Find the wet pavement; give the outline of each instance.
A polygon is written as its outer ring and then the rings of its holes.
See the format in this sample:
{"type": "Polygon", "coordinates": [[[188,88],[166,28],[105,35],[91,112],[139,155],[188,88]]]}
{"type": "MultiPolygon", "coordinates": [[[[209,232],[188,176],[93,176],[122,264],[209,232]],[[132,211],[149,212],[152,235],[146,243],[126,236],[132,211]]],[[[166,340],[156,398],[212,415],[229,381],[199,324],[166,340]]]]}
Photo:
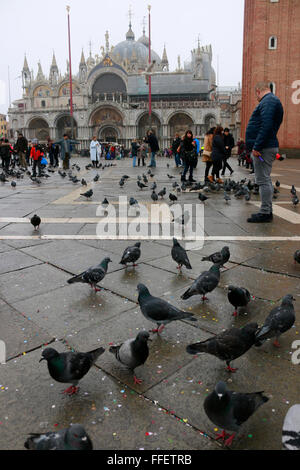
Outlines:
{"type": "MultiPolygon", "coordinates": [[[[250,203],[233,198],[228,205],[223,199],[223,191],[209,193],[204,209],[204,242],[187,251],[193,270],[183,268],[180,274],[171,256],[172,239],[141,240],[142,253],[136,268],[119,265],[125,247],[134,245],[134,240],[97,239],[97,210],[105,196],[109,201],[108,216],[113,208],[121,222],[124,206],[118,202],[118,195],[133,197],[146,207],[151,208],[150,190],[137,188],[136,177],[149,169],[132,168],[132,160],[116,161],[116,166],[98,170],[86,170],[89,159],[74,159],[81,167],[78,178],[84,177],[94,192],[91,202],[79,195],[87,190],[54,173],[38,187],[25,176],[14,189],[8,184],[0,184],[0,339],[6,343],[6,364],[0,364],[0,449],[22,449],[27,435],[32,432],[45,432],[66,427],[72,423],[81,423],[90,435],[96,449],[135,449],[222,450],[222,445],[214,436],[220,430],[205,416],[202,403],[218,381],[224,380],[230,389],[245,392],[264,391],[269,399],[242,428],[231,449],[281,449],[281,432],[284,418],[290,406],[300,402],[299,379],[300,365],[292,364],[293,342],[300,339],[300,265],[294,264],[293,255],[300,246],[300,231],[299,208],[293,208],[290,195],[290,185],[299,186],[300,159],[274,163],[273,180],[281,182],[280,194],[275,201],[273,224],[249,225],[245,220],[257,209],[259,196],[253,196],[250,203]],[[186,353],[186,345],[205,339],[233,326],[241,327],[253,320],[261,325],[271,310],[288,292],[295,297],[296,321],[294,327],[280,338],[281,348],[277,350],[269,340],[260,348],[254,348],[231,364],[239,370],[233,375],[225,371],[225,364],[213,356],[205,355],[194,357],[186,353]],[[148,362],[134,371],[143,384],[134,385],[132,373],[118,362],[109,351],[109,346],[136,336],[139,331],[155,327],[141,313],[137,300],[137,286],[140,282],[145,284],[153,294],[195,315],[197,322],[185,320],[172,323],[159,335],[152,335],[148,362]],[[87,351],[103,346],[106,350],[82,381],[78,395],[69,398],[61,393],[65,387],[51,379],[45,362],[39,363],[42,351],[49,344],[59,351],[87,351]],[[221,271],[220,283],[203,304],[199,295],[184,301],[180,297],[199,274],[212,266],[201,258],[220,249],[225,245],[229,246],[231,254],[230,260],[221,271]],[[69,278],[100,262],[107,255],[111,260],[106,277],[100,284],[103,290],[96,293],[87,285],[66,283],[69,278]],[[232,317],[233,309],[227,298],[227,287],[231,284],[247,288],[253,297],[247,307],[240,309],[238,317],[232,317]],[[42,219],[40,232],[34,231],[28,219],[36,212],[42,219]],[[126,173],[129,177],[123,189],[118,188],[120,177],[126,173]],[[100,174],[99,183],[92,182],[96,173],[100,174]]],[[[172,183],[181,180],[172,160],[160,159],[148,186],[155,180],[159,189],[167,187],[166,204],[170,208],[169,193],[173,192],[172,183]],[[167,173],[177,178],[169,180],[167,173]]],[[[188,191],[177,196],[179,204],[199,205],[198,193],[188,191]]],[[[245,168],[240,168],[234,160],[234,179],[253,178],[245,168]]],[[[203,166],[200,161],[194,177],[203,181],[203,166]]],[[[155,228],[163,229],[169,214],[168,209],[155,228]]],[[[192,213],[192,223],[199,223],[192,213]]]]}

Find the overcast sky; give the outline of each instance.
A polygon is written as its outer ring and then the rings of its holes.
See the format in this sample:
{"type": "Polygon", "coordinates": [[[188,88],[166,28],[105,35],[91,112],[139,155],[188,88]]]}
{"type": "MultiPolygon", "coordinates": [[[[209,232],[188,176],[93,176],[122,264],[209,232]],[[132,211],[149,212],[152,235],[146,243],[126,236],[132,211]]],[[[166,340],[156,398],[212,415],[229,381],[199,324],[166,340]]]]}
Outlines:
{"type": "Polygon", "coordinates": [[[68,57],[66,4],[70,5],[72,61],[73,75],[77,74],[82,47],[87,58],[90,40],[93,54],[98,53],[101,57],[100,46],[105,45],[105,30],[109,31],[111,46],[125,40],[129,20],[128,12],[130,4],[132,9],[132,26],[136,40],[142,35],[143,20],[146,16],[146,32],[148,36],[148,15],[147,4],[152,4],[151,15],[152,47],[161,57],[165,42],[171,71],[177,67],[177,56],[181,55],[181,64],[190,59],[190,51],[197,46],[198,35],[202,45],[212,44],[213,54],[213,65],[216,71],[219,56],[219,86],[237,85],[241,81],[242,75],[243,18],[244,0],[215,0],[211,2],[207,0],[190,0],[186,3],[181,0],[70,0],[1,0],[0,112],[6,114],[9,102],[8,91],[8,65],[10,70],[11,96],[12,101],[22,97],[21,80],[20,75],[26,51],[29,68],[37,72],[37,64],[40,59],[44,74],[48,75],[54,49],[58,66],[64,76],[66,69],[66,61],[68,57]]]}

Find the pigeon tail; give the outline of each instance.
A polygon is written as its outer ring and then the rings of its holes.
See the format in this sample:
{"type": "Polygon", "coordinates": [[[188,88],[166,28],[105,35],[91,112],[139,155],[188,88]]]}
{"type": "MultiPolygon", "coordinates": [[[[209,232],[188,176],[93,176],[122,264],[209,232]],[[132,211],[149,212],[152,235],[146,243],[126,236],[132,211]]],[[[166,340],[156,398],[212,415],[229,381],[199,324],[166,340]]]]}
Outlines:
{"type": "Polygon", "coordinates": [[[261,346],[265,341],[267,339],[273,336],[272,335],[273,330],[271,327],[271,325],[265,325],[260,329],[256,335],[256,339],[255,346],[261,346]]]}
{"type": "Polygon", "coordinates": [[[186,300],[193,296],[193,292],[191,288],[189,288],[181,297],[181,299],[186,300]]]}
{"type": "Polygon", "coordinates": [[[102,347],[101,347],[99,348],[98,348],[94,350],[88,352],[88,353],[91,357],[93,363],[97,360],[99,356],[103,354],[105,351],[106,350],[102,347]]]}
{"type": "Polygon", "coordinates": [[[79,275],[77,275],[73,277],[66,281],[70,284],[78,282],[81,282],[82,280],[81,274],[79,275]]]}
{"type": "Polygon", "coordinates": [[[205,344],[201,343],[194,343],[196,344],[191,344],[186,347],[187,354],[188,353],[192,355],[195,355],[202,352],[207,352],[207,348],[205,344]]]}

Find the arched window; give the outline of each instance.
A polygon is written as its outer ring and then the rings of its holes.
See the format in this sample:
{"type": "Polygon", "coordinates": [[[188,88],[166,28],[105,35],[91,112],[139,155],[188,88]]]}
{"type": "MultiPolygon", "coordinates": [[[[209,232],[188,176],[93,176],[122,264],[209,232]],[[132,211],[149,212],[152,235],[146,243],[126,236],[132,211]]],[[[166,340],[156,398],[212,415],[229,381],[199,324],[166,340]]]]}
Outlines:
{"type": "Polygon", "coordinates": [[[46,107],[46,103],[45,100],[42,100],[41,103],[41,107],[46,107]]]}
{"type": "Polygon", "coordinates": [[[277,37],[275,36],[271,36],[269,39],[269,49],[273,50],[277,49],[277,37]]]}

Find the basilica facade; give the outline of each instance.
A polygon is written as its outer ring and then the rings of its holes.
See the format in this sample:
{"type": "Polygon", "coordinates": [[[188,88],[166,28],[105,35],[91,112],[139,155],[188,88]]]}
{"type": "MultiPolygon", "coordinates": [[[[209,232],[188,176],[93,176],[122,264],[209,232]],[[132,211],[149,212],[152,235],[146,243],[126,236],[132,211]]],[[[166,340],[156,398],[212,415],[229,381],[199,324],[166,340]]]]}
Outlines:
{"type": "MultiPolygon", "coordinates": [[[[110,47],[108,31],[105,36],[105,47],[100,47],[101,55],[92,56],[91,51],[87,60],[82,52],[78,73],[72,80],[73,98],[73,121],[74,135],[81,143],[81,148],[88,148],[91,138],[95,135],[102,142],[118,142],[128,148],[133,138],[143,138],[150,127],[154,130],[162,147],[168,147],[176,131],[181,134],[189,128],[203,141],[206,130],[219,122],[231,128],[236,137],[239,131],[238,119],[233,121],[230,100],[228,107],[218,100],[216,77],[212,64],[212,46],[201,46],[198,40],[198,47],[191,51],[190,60],[182,64],[179,56],[176,71],[170,71],[165,46],[161,57],[155,51],[151,51],[152,74],[151,78],[152,98],[152,115],[149,121],[148,76],[144,73],[149,65],[149,41],[144,32],[137,41],[130,23],[125,39],[114,47],[110,47]]],[[[22,72],[23,86],[23,97],[15,101],[8,112],[11,132],[13,136],[20,131],[29,139],[36,138],[44,142],[49,135],[52,140],[60,139],[65,132],[71,134],[69,64],[64,77],[59,73],[54,53],[49,75],[45,76],[39,62],[36,78],[30,70],[26,56],[22,72]]]]}

